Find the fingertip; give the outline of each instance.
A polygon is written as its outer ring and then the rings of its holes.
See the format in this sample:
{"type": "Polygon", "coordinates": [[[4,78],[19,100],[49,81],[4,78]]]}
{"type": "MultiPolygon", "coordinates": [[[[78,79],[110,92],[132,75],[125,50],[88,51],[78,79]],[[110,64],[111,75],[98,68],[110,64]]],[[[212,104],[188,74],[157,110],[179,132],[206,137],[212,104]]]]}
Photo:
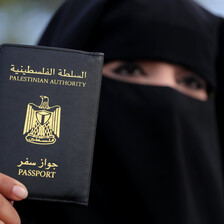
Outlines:
{"type": "Polygon", "coordinates": [[[0,174],[0,194],[1,194],[6,198],[10,200],[13,200],[18,201],[24,199],[28,196],[28,191],[26,187],[22,183],[15,179],[1,173],[0,174]]]}
{"type": "Polygon", "coordinates": [[[25,186],[17,185],[16,184],[13,188],[12,192],[17,198],[21,200],[26,198],[28,196],[28,192],[25,186]]]}

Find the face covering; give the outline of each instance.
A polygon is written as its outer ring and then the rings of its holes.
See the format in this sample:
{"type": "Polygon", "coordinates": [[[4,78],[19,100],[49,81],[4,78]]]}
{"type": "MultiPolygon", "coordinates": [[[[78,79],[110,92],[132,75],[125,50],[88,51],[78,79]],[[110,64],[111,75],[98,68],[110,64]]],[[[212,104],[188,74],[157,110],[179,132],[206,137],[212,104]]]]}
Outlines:
{"type": "MultiPolygon", "coordinates": [[[[219,48],[217,64],[217,72],[218,76],[217,81],[217,92],[216,97],[217,115],[218,119],[219,133],[222,146],[222,148],[224,148],[224,115],[223,117],[224,111],[223,103],[224,101],[224,88],[223,90],[224,82],[224,19],[222,19],[222,24],[220,29],[219,38],[219,48]]],[[[223,149],[222,158],[224,159],[224,151],[223,149]]],[[[223,166],[223,171],[224,169],[224,164],[223,166]]]]}
{"type": "Polygon", "coordinates": [[[81,223],[128,223],[132,221],[140,223],[147,223],[200,224],[220,224],[224,222],[223,213],[223,189],[220,150],[218,142],[213,99],[204,102],[190,98],[168,87],[145,86],[117,81],[104,77],[103,81],[100,104],[94,161],[91,193],[89,211],[81,210],[77,211],[78,220],[86,220],[81,223]]]}

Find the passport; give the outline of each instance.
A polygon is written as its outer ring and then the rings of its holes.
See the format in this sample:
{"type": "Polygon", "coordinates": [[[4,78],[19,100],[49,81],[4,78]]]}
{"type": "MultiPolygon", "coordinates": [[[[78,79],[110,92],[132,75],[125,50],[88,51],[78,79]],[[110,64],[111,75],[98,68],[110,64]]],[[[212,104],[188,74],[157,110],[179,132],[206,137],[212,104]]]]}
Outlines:
{"type": "Polygon", "coordinates": [[[73,203],[87,206],[88,203],[95,135],[100,92],[103,61],[104,57],[103,53],[89,52],[59,48],[9,44],[2,44],[0,48],[0,142],[0,172],[10,176],[21,182],[27,187],[29,194],[27,199],[73,203]]]}

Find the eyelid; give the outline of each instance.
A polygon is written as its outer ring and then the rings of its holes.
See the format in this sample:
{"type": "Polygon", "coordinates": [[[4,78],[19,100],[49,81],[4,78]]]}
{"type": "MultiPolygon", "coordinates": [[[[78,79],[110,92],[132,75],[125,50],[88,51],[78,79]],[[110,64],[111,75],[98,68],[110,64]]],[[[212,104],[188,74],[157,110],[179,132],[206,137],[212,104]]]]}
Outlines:
{"type": "Polygon", "coordinates": [[[138,70],[139,70],[142,75],[146,75],[146,74],[143,68],[138,63],[132,62],[125,62],[123,63],[113,70],[113,72],[118,74],[121,72],[119,71],[125,70],[128,72],[126,73],[131,75],[133,71],[138,70]]]}
{"type": "Polygon", "coordinates": [[[179,83],[183,81],[187,81],[185,80],[189,81],[189,79],[193,79],[191,80],[196,82],[201,86],[198,88],[202,89],[206,89],[207,91],[207,83],[203,80],[205,79],[203,79],[196,74],[194,73],[183,73],[185,74],[181,74],[181,76],[177,78],[177,82],[179,82],[179,83]]]}

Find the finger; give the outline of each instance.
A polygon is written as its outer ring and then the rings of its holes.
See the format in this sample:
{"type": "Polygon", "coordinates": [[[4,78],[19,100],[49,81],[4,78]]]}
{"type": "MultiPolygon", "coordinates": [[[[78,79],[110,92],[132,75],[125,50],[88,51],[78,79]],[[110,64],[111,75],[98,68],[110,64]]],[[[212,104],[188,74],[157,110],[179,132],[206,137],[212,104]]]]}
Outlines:
{"type": "Polygon", "coordinates": [[[12,178],[1,173],[0,174],[0,193],[6,197],[6,198],[11,200],[18,201],[23,199],[27,197],[28,193],[28,192],[25,186],[16,180],[12,178]]]}
{"type": "Polygon", "coordinates": [[[1,194],[0,195],[0,219],[3,223],[12,224],[17,224],[21,223],[20,218],[14,207],[10,204],[8,200],[1,194]]]}
{"type": "MultiPolygon", "coordinates": [[[[10,204],[13,206],[14,205],[14,201],[9,200],[10,204]]],[[[1,224],[1,223],[0,222],[0,224],[1,224]]]]}
{"type": "Polygon", "coordinates": [[[4,222],[0,220],[0,224],[6,224],[4,222]]]}

